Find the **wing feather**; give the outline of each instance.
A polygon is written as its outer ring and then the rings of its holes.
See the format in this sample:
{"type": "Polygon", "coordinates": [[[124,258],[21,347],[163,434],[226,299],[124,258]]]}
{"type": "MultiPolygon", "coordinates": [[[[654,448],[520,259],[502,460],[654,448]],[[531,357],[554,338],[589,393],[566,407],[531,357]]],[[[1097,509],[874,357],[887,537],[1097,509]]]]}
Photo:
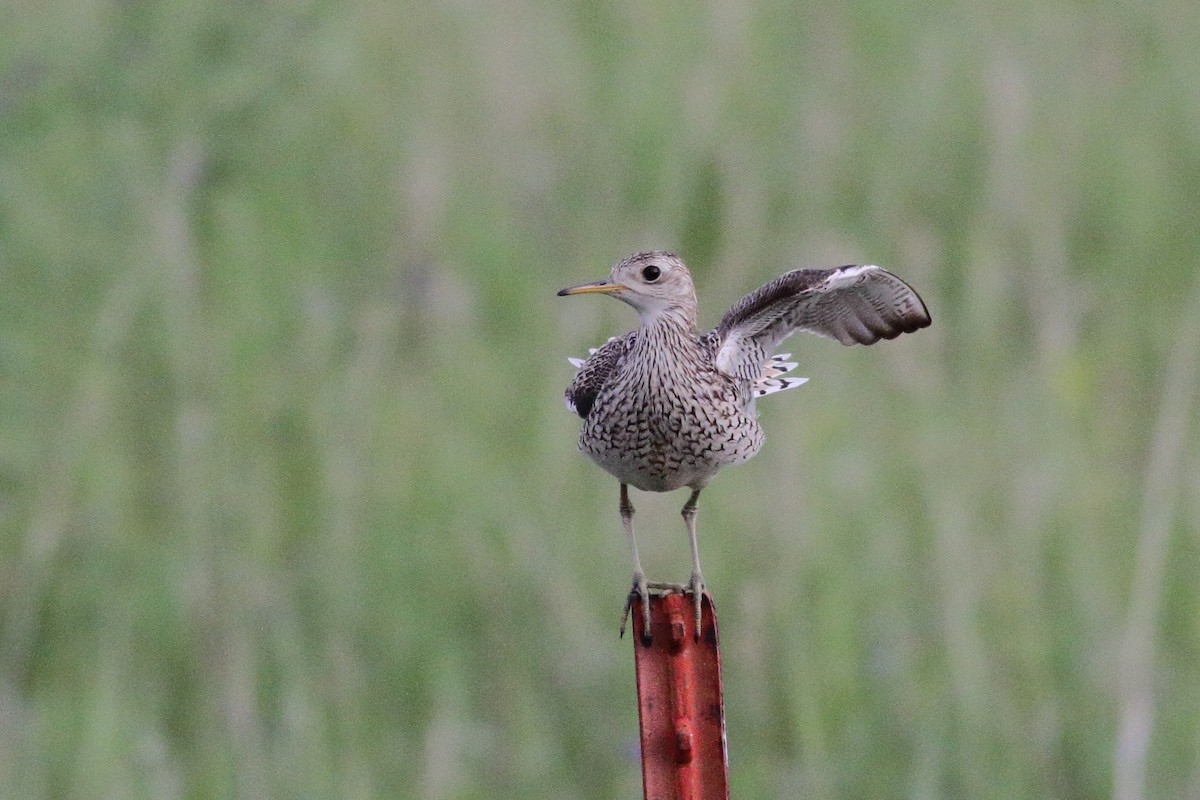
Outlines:
{"type": "Polygon", "coordinates": [[[591,349],[589,358],[585,360],[572,359],[572,363],[580,361],[575,378],[565,392],[566,407],[586,419],[597,396],[622,358],[631,350],[637,336],[637,331],[632,331],[622,336],[612,338],[598,349],[591,349]]]}
{"type": "Polygon", "coordinates": [[[783,275],[748,295],[732,307],[712,334],[717,341],[715,361],[719,369],[734,377],[752,380],[760,374],[765,360],[780,342],[797,329],[827,337],[848,345],[861,344],[868,345],[928,326],[931,321],[927,308],[917,293],[900,278],[874,265],[850,265],[828,270],[797,270],[783,275]]]}

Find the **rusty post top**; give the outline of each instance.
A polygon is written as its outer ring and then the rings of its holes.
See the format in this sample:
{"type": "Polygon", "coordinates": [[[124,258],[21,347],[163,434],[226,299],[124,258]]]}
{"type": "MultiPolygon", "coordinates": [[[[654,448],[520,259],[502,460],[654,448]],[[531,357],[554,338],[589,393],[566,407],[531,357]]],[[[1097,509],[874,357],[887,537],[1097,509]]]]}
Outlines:
{"type": "Polygon", "coordinates": [[[675,591],[651,594],[651,636],[648,644],[643,642],[643,625],[640,599],[635,599],[632,611],[644,791],[646,800],[728,800],[728,773],[718,638],[715,613],[710,594],[703,594],[700,637],[694,636],[694,616],[691,596],[675,591]]]}

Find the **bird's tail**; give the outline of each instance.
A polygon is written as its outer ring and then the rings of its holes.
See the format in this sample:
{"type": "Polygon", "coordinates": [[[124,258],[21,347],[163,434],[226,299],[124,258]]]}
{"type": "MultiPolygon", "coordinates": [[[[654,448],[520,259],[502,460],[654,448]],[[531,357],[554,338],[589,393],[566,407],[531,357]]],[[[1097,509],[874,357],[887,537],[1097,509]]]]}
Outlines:
{"type": "Polygon", "coordinates": [[[796,367],[798,363],[787,361],[792,354],[776,354],[768,359],[764,364],[762,371],[753,388],[753,394],[755,398],[796,387],[808,381],[806,377],[795,377],[789,378],[781,377],[796,367]]]}
{"type": "MultiPolygon", "coordinates": [[[[578,369],[581,368],[588,359],[572,357],[567,357],[568,362],[578,369]]],[[[597,353],[600,348],[589,348],[589,358],[597,353]]],[[[617,337],[610,337],[606,343],[612,341],[617,337]]]]}

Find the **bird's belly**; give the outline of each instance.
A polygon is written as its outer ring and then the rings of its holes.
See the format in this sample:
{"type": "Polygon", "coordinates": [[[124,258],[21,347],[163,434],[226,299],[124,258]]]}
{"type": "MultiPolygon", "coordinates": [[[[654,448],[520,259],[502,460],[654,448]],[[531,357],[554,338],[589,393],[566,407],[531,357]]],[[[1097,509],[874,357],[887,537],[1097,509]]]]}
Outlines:
{"type": "Polygon", "coordinates": [[[589,449],[588,454],[595,462],[620,481],[643,491],[666,492],[686,486],[704,486],[720,468],[717,466],[696,464],[681,464],[677,466],[661,466],[655,463],[653,459],[638,459],[615,456],[610,452],[597,452],[589,449]]]}
{"type": "Polygon", "coordinates": [[[761,446],[763,438],[758,422],[733,401],[690,403],[679,397],[670,401],[627,398],[621,407],[609,412],[590,415],[580,436],[579,447],[597,463],[620,481],[645,491],[665,492],[686,486],[697,487],[705,485],[721,467],[742,462],[754,455],[761,446]]]}

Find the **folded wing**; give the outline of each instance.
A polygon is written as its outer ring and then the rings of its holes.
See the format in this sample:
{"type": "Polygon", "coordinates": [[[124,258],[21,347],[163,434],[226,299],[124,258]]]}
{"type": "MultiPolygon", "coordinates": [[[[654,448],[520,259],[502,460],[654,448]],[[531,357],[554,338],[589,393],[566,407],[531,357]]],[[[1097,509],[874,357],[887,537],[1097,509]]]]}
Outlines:
{"type": "Polygon", "coordinates": [[[612,338],[600,348],[591,350],[589,358],[585,360],[572,358],[568,360],[578,368],[575,378],[565,392],[565,400],[567,408],[586,420],[597,396],[609,378],[617,364],[632,347],[637,337],[637,331],[632,331],[622,336],[612,338]]]}

